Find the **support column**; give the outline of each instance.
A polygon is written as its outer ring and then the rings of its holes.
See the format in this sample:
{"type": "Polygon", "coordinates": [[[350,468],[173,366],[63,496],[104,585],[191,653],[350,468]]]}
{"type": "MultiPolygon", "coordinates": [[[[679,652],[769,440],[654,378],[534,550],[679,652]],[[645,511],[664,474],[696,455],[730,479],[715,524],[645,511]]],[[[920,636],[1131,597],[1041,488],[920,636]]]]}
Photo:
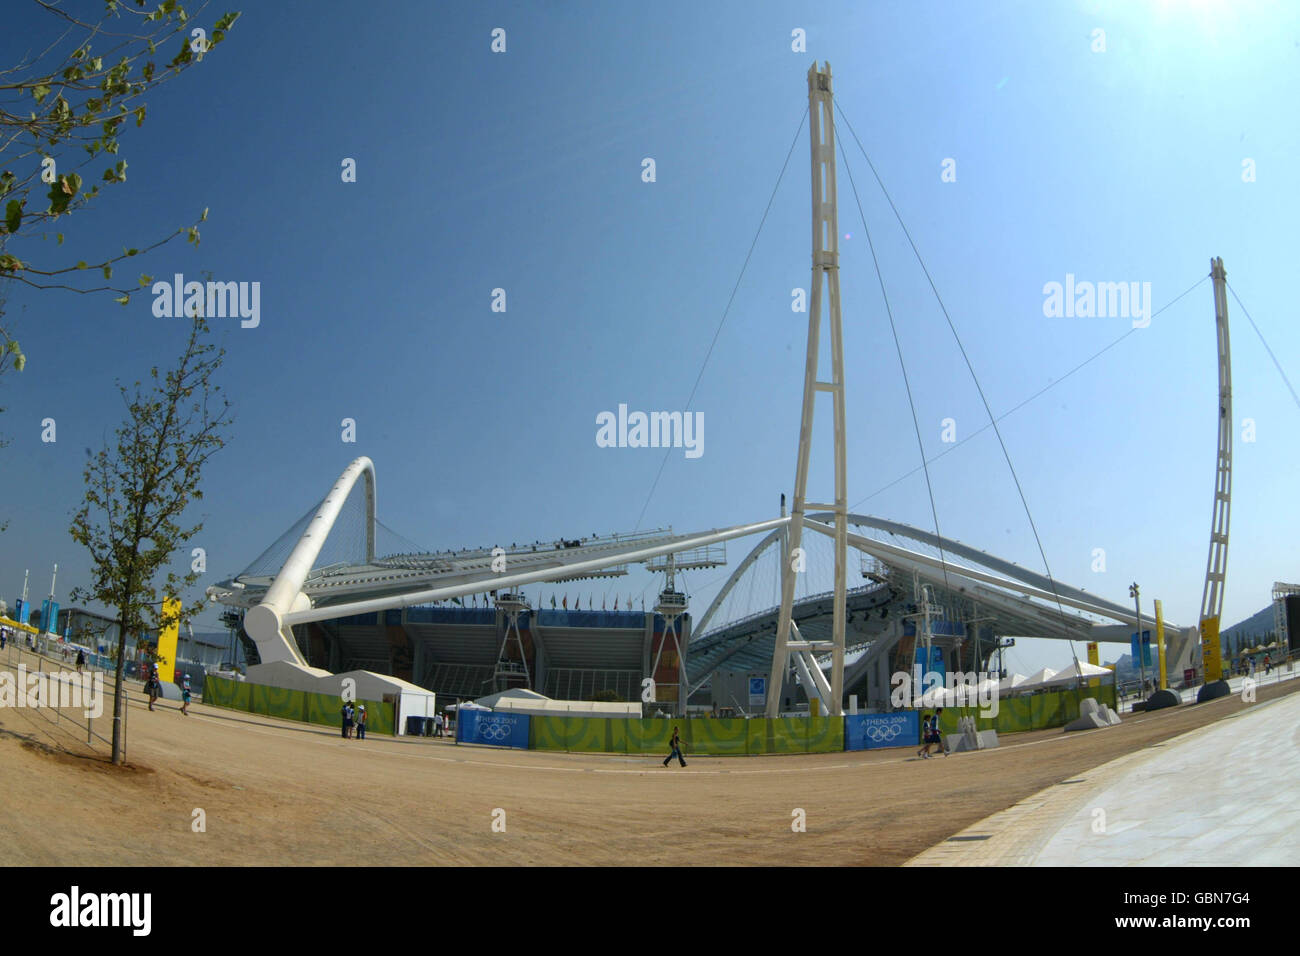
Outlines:
{"type": "MultiPolygon", "coordinates": [[[[1231,362],[1226,292],[1226,272],[1221,257],[1211,260],[1217,339],[1219,399],[1218,442],[1216,461],[1216,478],[1209,553],[1200,616],[1200,633],[1202,644],[1219,641],[1219,627],[1225,587],[1230,513],[1232,438],[1231,362]]],[[[1220,679],[1221,674],[1205,673],[1206,682],[1220,679]]]]}
{"type": "MultiPolygon", "coordinates": [[[[801,422],[791,520],[782,567],[782,595],[768,689],[780,687],[788,666],[796,569],[792,565],[803,567],[801,547],[804,515],[809,509],[834,513],[835,571],[833,609],[831,700],[826,702],[832,716],[842,715],[847,572],[847,536],[848,532],[843,355],[838,258],[838,233],[834,122],[830,65],[820,72],[815,62],[808,72],[812,197],[812,264],[806,361],[801,422]],[[817,393],[830,392],[833,400],[835,489],[834,504],[807,502],[806,487],[817,393]],[[818,374],[823,286],[826,290],[831,350],[831,381],[819,381],[818,374]]],[[[775,717],[779,711],[780,697],[769,692],[765,715],[775,717]]]]}

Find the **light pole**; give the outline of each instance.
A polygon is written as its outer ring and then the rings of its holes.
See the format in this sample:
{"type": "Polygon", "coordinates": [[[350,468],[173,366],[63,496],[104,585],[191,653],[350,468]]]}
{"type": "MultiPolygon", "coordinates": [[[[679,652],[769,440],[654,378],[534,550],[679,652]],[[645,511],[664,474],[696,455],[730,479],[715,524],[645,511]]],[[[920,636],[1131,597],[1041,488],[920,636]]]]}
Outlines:
{"type": "Polygon", "coordinates": [[[1138,585],[1135,581],[1129,588],[1130,596],[1134,598],[1137,620],[1136,643],[1137,654],[1141,675],[1141,693],[1145,695],[1146,686],[1144,645],[1142,639],[1140,603],[1140,590],[1138,585]]]}

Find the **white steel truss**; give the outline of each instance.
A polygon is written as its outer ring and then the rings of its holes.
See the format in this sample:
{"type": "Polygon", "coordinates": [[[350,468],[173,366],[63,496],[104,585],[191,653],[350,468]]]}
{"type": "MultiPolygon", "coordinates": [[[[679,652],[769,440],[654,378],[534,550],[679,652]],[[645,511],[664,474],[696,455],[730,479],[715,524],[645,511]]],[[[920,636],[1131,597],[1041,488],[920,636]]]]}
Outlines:
{"type": "Polygon", "coordinates": [[[796,566],[801,566],[803,519],[808,508],[833,512],[835,527],[835,576],[832,618],[832,673],[828,699],[822,703],[834,717],[842,714],[848,526],[847,517],[846,441],[842,334],[838,257],[838,236],[835,147],[831,70],[828,62],[820,72],[815,62],[808,71],[809,119],[811,153],[812,209],[812,265],[807,346],[801,425],[791,519],[782,567],[782,595],[766,699],[766,716],[778,716],[781,700],[781,691],[790,657],[796,566]],[[836,498],[833,504],[810,504],[805,497],[816,399],[819,392],[832,393],[836,498]],[[831,381],[819,381],[818,374],[823,286],[827,292],[831,362],[831,381]]]}
{"type": "Polygon", "coordinates": [[[1218,625],[1223,603],[1228,552],[1230,513],[1232,438],[1233,421],[1232,412],[1230,343],[1226,293],[1226,272],[1220,256],[1211,260],[1217,338],[1219,399],[1218,442],[1216,461],[1216,478],[1210,544],[1200,617],[1203,637],[1207,632],[1207,623],[1212,620],[1211,639],[1218,640],[1218,625]]]}

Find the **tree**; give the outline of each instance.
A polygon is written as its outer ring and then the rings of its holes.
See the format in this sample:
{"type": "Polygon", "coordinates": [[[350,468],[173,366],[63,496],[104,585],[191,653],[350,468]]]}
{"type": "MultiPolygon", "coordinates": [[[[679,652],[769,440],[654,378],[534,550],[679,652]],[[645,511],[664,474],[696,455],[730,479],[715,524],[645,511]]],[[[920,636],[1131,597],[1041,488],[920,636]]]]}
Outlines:
{"type": "Polygon", "coordinates": [[[202,601],[166,615],[156,581],[166,568],[164,595],[177,597],[199,577],[196,571],[181,575],[168,567],[177,551],[203,528],[202,522],[186,527],[183,516],[191,502],[203,497],[200,485],[203,464],[224,445],[224,434],[230,422],[230,405],[213,381],[226,353],[204,339],[209,329],[202,317],[194,316],[186,347],[176,367],[161,376],[157,367],[151,370],[151,385],[118,386],[129,413],[116,432],[116,447],[111,450],[106,444],[85,467],[86,496],[70,527],[71,536],[90,551],[92,585],[72,591],[72,601],[91,599],[115,610],[119,626],[113,732],[113,763],[122,763],[121,719],[125,650],[128,637],[186,622],[202,609],[202,601]]]}
{"type": "MultiPolygon", "coordinates": [[[[191,243],[199,243],[197,223],[206,218],[207,210],[189,225],[142,248],[123,246],[121,254],[98,257],[96,262],[48,262],[48,253],[19,257],[16,239],[50,241],[46,226],[88,204],[104,186],[126,182],[127,161],[118,159],[120,130],[129,119],[142,126],[146,115],[145,94],[198,63],[223,40],[240,13],[226,13],[209,28],[197,26],[179,0],[165,0],[148,10],[148,0],[101,0],[98,20],[79,19],[54,0],[31,0],[58,25],[47,45],[15,66],[0,71],[0,249],[0,287],[13,281],[40,289],[58,288],[80,293],[115,292],[119,303],[126,305],[137,284],[112,285],[113,265],[186,235],[191,243]],[[97,183],[85,190],[82,171],[90,175],[103,163],[104,167],[97,183]],[[153,59],[161,45],[173,43],[171,57],[161,64],[153,59]]],[[[0,301],[0,375],[5,371],[6,359],[19,371],[25,358],[6,326],[0,301]]],[[[148,286],[151,277],[140,275],[139,286],[148,286]]],[[[64,233],[53,234],[59,246],[64,233]]]]}

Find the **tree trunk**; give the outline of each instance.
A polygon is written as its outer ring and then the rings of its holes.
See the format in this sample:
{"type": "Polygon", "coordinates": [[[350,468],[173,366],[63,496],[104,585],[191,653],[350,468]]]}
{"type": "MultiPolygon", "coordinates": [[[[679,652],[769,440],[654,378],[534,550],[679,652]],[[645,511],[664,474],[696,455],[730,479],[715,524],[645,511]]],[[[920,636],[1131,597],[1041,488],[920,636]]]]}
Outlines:
{"type": "Polygon", "coordinates": [[[124,765],[123,712],[127,703],[124,690],[124,656],[126,640],[125,626],[118,620],[119,635],[115,677],[115,688],[113,718],[112,749],[112,762],[116,765],[124,765]]]}

